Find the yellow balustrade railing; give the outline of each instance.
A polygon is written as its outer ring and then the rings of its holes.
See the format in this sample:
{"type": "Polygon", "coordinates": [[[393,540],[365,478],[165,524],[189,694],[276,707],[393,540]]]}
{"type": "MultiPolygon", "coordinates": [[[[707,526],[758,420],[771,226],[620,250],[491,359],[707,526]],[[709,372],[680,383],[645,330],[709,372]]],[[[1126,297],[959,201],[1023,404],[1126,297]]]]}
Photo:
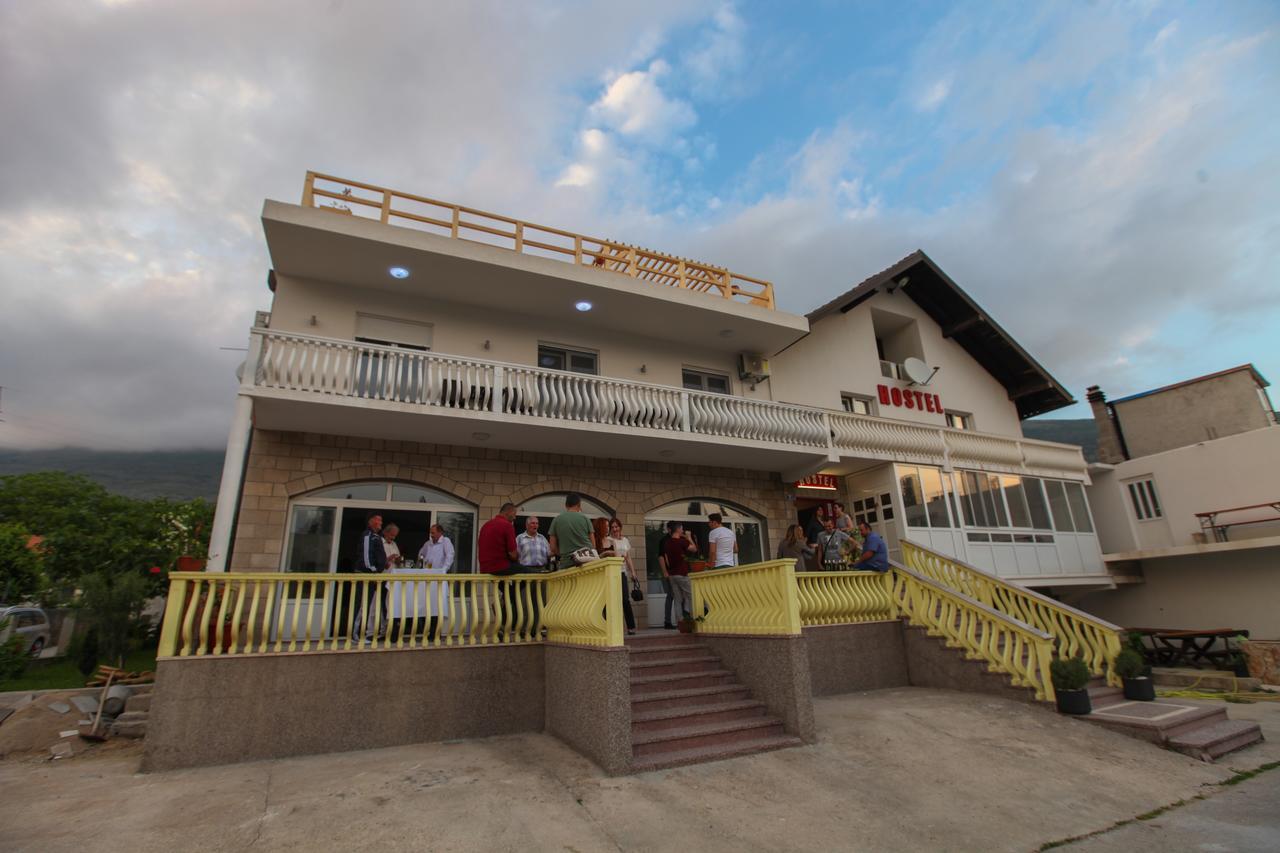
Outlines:
{"type": "Polygon", "coordinates": [[[735,273],[725,268],[606,239],[584,235],[371,184],[308,171],[305,179],[301,205],[343,214],[367,216],[386,223],[422,229],[456,239],[464,239],[624,275],[656,285],[702,292],[771,309],[776,306],[771,282],[735,273]]]}
{"type": "Polygon", "coordinates": [[[842,572],[799,572],[795,574],[802,626],[812,626],[881,621],[896,619],[897,613],[891,596],[892,579],[888,573],[868,571],[846,571],[842,572]]]}
{"type": "Polygon", "coordinates": [[[894,564],[889,575],[894,606],[912,624],[925,628],[930,636],[941,637],[949,647],[962,649],[968,658],[985,661],[989,670],[1007,675],[1014,686],[1031,688],[1038,700],[1053,701],[1055,696],[1050,676],[1050,664],[1054,657],[1053,638],[1047,633],[998,611],[909,568],[894,564]]]}
{"type": "Polygon", "coordinates": [[[1122,628],[1033,591],[1008,582],[995,575],[907,540],[901,540],[903,561],[908,567],[950,588],[1051,635],[1054,641],[1057,656],[1063,658],[1082,657],[1095,676],[1104,676],[1112,686],[1119,686],[1120,680],[1112,670],[1115,658],[1121,649],[1122,628]]]}
{"type": "Polygon", "coordinates": [[[527,644],[547,639],[558,642],[602,646],[622,646],[620,561],[613,558],[558,573],[497,577],[481,574],[434,574],[404,570],[383,574],[227,573],[172,573],[160,638],[159,657],[190,657],[303,652],[527,644]]]}
{"type": "Polygon", "coordinates": [[[747,635],[790,635],[802,633],[793,558],[745,565],[730,569],[718,569],[692,574],[692,613],[695,618],[702,617],[696,630],[708,633],[747,635]]]}
{"type": "Polygon", "coordinates": [[[613,557],[596,561],[579,568],[540,576],[545,585],[546,603],[543,613],[543,624],[547,627],[547,641],[596,646],[622,646],[624,642],[621,583],[623,558],[613,557]]]}

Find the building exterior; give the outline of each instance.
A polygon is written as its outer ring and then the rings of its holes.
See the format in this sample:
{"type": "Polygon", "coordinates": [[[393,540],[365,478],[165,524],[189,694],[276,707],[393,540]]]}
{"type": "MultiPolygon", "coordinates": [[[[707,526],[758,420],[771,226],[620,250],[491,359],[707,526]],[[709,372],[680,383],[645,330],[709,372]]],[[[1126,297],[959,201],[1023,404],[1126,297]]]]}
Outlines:
{"type": "Polygon", "coordinates": [[[772,284],[715,266],[354,182],[308,174],[302,205],[266,201],[262,218],[271,260],[272,307],[255,322],[236,406],[210,551],[210,570],[340,572],[350,569],[366,512],[376,508],[399,523],[401,551],[415,554],[431,523],[443,523],[457,549],[456,573],[474,571],[476,530],[509,499],[523,516],[553,517],[569,490],[583,494],[588,516],[620,518],[638,564],[650,577],[648,621],[663,622],[656,552],[665,522],[680,518],[703,535],[706,513],[719,510],[737,531],[742,563],[772,558],[789,525],[807,520],[817,506],[843,499],[851,514],[882,532],[896,555],[899,539],[909,538],[1032,587],[1110,586],[1084,487],[1090,482],[1079,448],[1023,438],[1020,419],[1068,405],[1071,395],[920,251],[803,317],[776,309],[772,284]]]}
{"type": "Polygon", "coordinates": [[[1087,392],[1099,432],[1099,463],[1089,467],[1092,481],[1088,491],[1106,561],[1120,584],[1115,591],[1088,595],[1078,602],[1082,608],[1122,625],[1176,629],[1243,628],[1256,638],[1280,638],[1280,618],[1273,603],[1280,598],[1280,585],[1275,570],[1280,553],[1280,436],[1261,373],[1248,364],[1110,402],[1096,385],[1087,392]]]}

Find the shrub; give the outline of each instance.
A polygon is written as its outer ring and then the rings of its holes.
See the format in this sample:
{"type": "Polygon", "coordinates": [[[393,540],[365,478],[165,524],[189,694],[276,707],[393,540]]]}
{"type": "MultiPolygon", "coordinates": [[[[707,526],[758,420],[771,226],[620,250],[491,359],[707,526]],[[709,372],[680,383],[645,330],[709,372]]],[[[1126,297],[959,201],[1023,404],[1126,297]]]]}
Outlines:
{"type": "Polygon", "coordinates": [[[1091,674],[1082,657],[1075,657],[1070,659],[1056,659],[1051,662],[1050,669],[1051,679],[1055,690],[1066,691],[1083,689],[1090,679],[1091,674]]]}
{"type": "MultiPolygon", "coordinates": [[[[25,642],[21,635],[15,634],[0,643],[0,682],[20,677],[25,671],[30,658],[25,652],[24,648],[25,642]]],[[[4,631],[5,627],[9,624],[9,620],[0,620],[0,634],[4,631]]]]}
{"type": "Polygon", "coordinates": [[[1120,651],[1115,660],[1114,667],[1115,672],[1122,678],[1129,679],[1141,677],[1144,673],[1145,665],[1143,657],[1137,652],[1131,648],[1125,648],[1120,651]]]}

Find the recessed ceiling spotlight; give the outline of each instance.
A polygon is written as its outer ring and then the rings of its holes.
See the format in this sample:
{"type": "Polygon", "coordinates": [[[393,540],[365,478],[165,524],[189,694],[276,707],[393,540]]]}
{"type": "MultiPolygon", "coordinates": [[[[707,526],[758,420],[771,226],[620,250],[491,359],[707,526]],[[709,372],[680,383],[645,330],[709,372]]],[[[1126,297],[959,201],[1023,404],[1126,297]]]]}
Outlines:
{"type": "Polygon", "coordinates": [[[593,309],[593,305],[591,302],[583,300],[575,303],[575,308],[580,312],[587,312],[593,309]]]}
{"type": "Polygon", "coordinates": [[[398,266],[394,266],[389,269],[389,273],[393,278],[402,279],[409,277],[410,273],[408,269],[398,266]]]}
{"type": "Polygon", "coordinates": [[[723,329],[718,332],[720,337],[724,338],[728,338],[732,337],[734,333],[734,329],[723,329]]]}
{"type": "Polygon", "coordinates": [[[675,455],[673,450],[668,449],[664,449],[659,452],[660,456],[667,458],[673,457],[675,455]]]}
{"type": "Polygon", "coordinates": [[[486,432],[481,432],[477,431],[472,433],[473,440],[480,441],[484,441],[488,440],[492,436],[486,432]]]}

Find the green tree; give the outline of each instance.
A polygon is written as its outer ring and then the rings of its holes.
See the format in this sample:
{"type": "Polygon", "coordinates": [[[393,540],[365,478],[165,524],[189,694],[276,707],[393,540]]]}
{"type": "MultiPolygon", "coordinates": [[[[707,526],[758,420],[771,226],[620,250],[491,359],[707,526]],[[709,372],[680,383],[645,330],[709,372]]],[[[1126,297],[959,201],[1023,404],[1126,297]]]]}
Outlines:
{"type": "Polygon", "coordinates": [[[42,596],[48,584],[43,565],[43,552],[38,548],[27,547],[32,537],[26,528],[16,522],[4,521],[0,523],[0,603],[15,603],[42,596]]]}
{"type": "Polygon", "coordinates": [[[93,628],[97,629],[102,657],[121,667],[125,656],[131,649],[133,638],[137,636],[142,609],[150,593],[148,581],[144,576],[130,572],[119,573],[95,572],[82,577],[82,603],[89,616],[93,628]]]}

